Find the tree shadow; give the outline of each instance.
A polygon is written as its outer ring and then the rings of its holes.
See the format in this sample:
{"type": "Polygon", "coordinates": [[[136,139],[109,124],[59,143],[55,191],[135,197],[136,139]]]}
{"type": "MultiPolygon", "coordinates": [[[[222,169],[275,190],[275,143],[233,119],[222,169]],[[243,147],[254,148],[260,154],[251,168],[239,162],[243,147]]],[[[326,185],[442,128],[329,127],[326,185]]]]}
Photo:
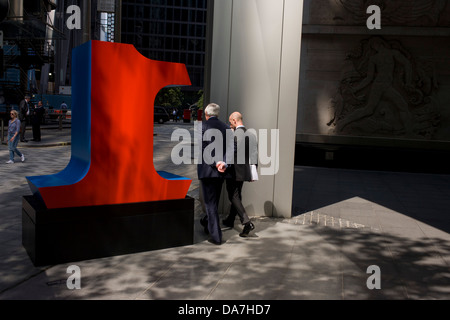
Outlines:
{"type": "Polygon", "coordinates": [[[230,237],[224,246],[216,247],[203,242],[190,247],[158,251],[120,257],[114,265],[105,261],[103,266],[96,264],[102,270],[108,270],[100,276],[94,276],[85,280],[91,290],[83,299],[95,299],[101,297],[121,296],[125,298],[146,299],[181,299],[245,300],[340,299],[356,300],[365,299],[449,299],[450,277],[447,265],[439,257],[439,253],[450,252],[450,245],[441,239],[415,240],[393,235],[383,235],[367,230],[336,229],[318,226],[299,226],[267,220],[267,225],[259,229],[266,231],[257,239],[241,239],[235,236],[230,237]],[[369,275],[367,268],[372,265],[380,266],[381,290],[371,290],[366,286],[369,275]],[[139,276],[134,279],[129,277],[134,269],[139,276]],[[115,286],[109,283],[118,282],[115,286]]]}
{"type": "MultiPolygon", "coordinates": [[[[445,232],[449,231],[446,215],[449,201],[445,195],[450,189],[449,177],[444,175],[410,174],[329,169],[321,170],[305,167],[296,167],[294,190],[294,217],[290,219],[255,219],[257,237],[242,239],[235,230],[225,231],[226,244],[219,246],[209,245],[196,220],[196,240],[193,245],[37,268],[27,265],[28,258],[24,250],[1,250],[5,275],[17,282],[0,295],[0,299],[191,299],[260,300],[286,299],[450,299],[450,275],[448,268],[450,245],[445,236],[402,235],[392,232],[382,232],[368,224],[363,228],[340,228],[329,226],[295,224],[300,214],[317,210],[340,218],[352,210],[357,211],[364,207],[357,201],[346,203],[343,212],[335,209],[350,199],[360,199],[375,212],[382,207],[385,218],[399,214],[419,220],[445,232]],[[81,267],[81,290],[69,290],[66,286],[67,268],[71,263],[81,267]],[[370,290],[367,286],[368,277],[367,268],[372,265],[380,266],[381,290],[370,290]],[[27,271],[30,276],[15,276],[12,269],[19,266],[18,273],[27,271]]],[[[9,207],[7,225],[11,232],[11,248],[19,248],[20,232],[15,227],[20,218],[19,199],[15,199],[19,211],[9,207]]],[[[360,210],[355,219],[370,214],[360,210]]],[[[268,202],[265,206],[269,210],[274,205],[268,202]]],[[[402,218],[393,223],[403,223],[402,218]]],[[[197,192],[195,187],[189,192],[197,192]]],[[[18,193],[11,191],[11,196],[18,193]]]]}
{"type": "Polygon", "coordinates": [[[258,238],[240,238],[235,230],[225,231],[226,244],[217,247],[203,240],[193,245],[63,264],[41,270],[38,274],[1,295],[0,299],[118,299],[183,300],[276,300],[322,299],[333,300],[392,299],[450,299],[450,275],[447,264],[441,256],[450,253],[450,243],[438,238],[416,239],[378,232],[367,228],[358,229],[325,227],[318,225],[298,225],[279,219],[264,218],[255,221],[258,238]],[[66,269],[72,263],[81,268],[81,290],[69,290],[66,286],[67,274],[66,269]],[[370,290],[366,285],[371,274],[366,271],[371,264],[380,267],[381,289],[370,290]]]}
{"type": "Polygon", "coordinates": [[[439,238],[426,238],[414,239],[385,233],[381,234],[370,231],[362,231],[340,230],[331,228],[317,227],[317,231],[327,243],[339,247],[344,259],[341,266],[343,275],[343,283],[345,298],[354,299],[368,298],[379,299],[448,299],[450,295],[450,273],[444,257],[450,253],[450,246],[449,242],[439,238]],[[372,274],[366,270],[371,264],[380,267],[381,290],[361,290],[362,295],[352,291],[355,279],[365,281],[372,274]]]}

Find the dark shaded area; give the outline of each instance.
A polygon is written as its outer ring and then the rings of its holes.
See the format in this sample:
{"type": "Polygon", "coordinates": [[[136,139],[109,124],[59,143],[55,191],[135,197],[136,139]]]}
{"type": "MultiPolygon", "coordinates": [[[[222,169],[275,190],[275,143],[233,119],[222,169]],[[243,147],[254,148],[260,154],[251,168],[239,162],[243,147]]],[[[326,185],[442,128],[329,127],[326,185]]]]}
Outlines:
{"type": "Polygon", "coordinates": [[[194,199],[189,197],[181,199],[134,203],[48,209],[36,196],[24,196],[22,210],[22,242],[34,265],[39,266],[104,257],[193,244],[194,199]]]}
{"type": "MultiPolygon", "coordinates": [[[[357,197],[370,201],[384,207],[412,218],[449,233],[450,229],[449,209],[450,205],[450,175],[442,174],[408,173],[384,171],[357,170],[311,167],[295,167],[293,193],[296,195],[293,200],[293,216],[337,204],[343,201],[357,197]]],[[[365,216],[370,216],[370,212],[363,212],[365,216]]]]}
{"type": "Polygon", "coordinates": [[[339,145],[332,144],[310,143],[297,143],[295,151],[295,165],[311,166],[367,170],[396,171],[400,172],[425,173],[441,173],[450,174],[450,150],[429,150],[409,148],[387,147],[339,145]]]}

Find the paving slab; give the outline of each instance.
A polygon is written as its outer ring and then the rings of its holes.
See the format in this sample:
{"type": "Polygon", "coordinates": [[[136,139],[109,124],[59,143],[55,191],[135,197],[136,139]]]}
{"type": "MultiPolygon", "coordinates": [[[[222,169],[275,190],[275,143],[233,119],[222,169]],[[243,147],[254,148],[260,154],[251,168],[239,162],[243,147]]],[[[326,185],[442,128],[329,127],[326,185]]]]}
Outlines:
{"type": "Polygon", "coordinates": [[[70,130],[44,129],[42,142],[38,145],[20,143],[19,147],[26,156],[26,162],[7,165],[8,151],[4,144],[0,149],[0,236],[0,300],[28,299],[33,300],[301,300],[432,299],[446,300],[450,298],[450,225],[448,217],[450,182],[450,175],[367,171],[311,167],[295,167],[293,215],[290,219],[265,217],[263,213],[252,218],[256,228],[249,238],[238,237],[242,227],[236,223],[235,229],[223,228],[224,244],[220,246],[210,244],[199,223],[202,212],[198,194],[199,189],[195,165],[177,166],[170,161],[170,152],[175,142],[169,141],[174,128],[194,129],[192,124],[168,123],[164,125],[155,125],[155,168],[192,178],[193,182],[188,194],[195,199],[195,225],[193,245],[42,267],[34,267],[21,244],[21,197],[30,193],[25,176],[57,173],[65,167],[70,159],[70,130]],[[81,289],[68,289],[69,265],[79,266],[81,273],[81,289]],[[379,266],[381,289],[368,289],[371,266],[379,266]]]}

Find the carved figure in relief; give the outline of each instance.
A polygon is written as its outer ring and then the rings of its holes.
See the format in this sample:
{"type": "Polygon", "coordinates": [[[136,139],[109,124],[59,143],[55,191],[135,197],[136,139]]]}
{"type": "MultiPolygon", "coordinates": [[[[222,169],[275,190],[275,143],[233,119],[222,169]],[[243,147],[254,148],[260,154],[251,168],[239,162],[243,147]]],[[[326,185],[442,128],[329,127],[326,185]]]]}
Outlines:
{"type": "Polygon", "coordinates": [[[345,66],[345,72],[333,101],[334,113],[331,120],[326,124],[341,134],[388,136],[401,136],[409,138],[431,138],[439,124],[438,106],[433,97],[437,87],[437,83],[433,68],[429,62],[423,61],[414,61],[408,52],[402,47],[398,41],[387,41],[380,37],[372,37],[362,41],[361,46],[357,52],[349,54],[345,66]]]}
{"type": "Polygon", "coordinates": [[[340,130],[342,130],[350,123],[365,117],[370,116],[374,113],[382,98],[386,99],[392,103],[398,110],[404,127],[405,127],[407,135],[412,135],[412,118],[406,102],[393,85],[393,80],[395,63],[399,63],[404,67],[405,75],[405,88],[410,92],[414,91],[411,81],[411,66],[409,62],[400,52],[388,48],[385,43],[381,38],[374,37],[370,41],[369,47],[376,52],[370,59],[366,78],[356,86],[352,88],[354,94],[371,84],[370,91],[366,106],[355,111],[339,123],[340,130]]]}

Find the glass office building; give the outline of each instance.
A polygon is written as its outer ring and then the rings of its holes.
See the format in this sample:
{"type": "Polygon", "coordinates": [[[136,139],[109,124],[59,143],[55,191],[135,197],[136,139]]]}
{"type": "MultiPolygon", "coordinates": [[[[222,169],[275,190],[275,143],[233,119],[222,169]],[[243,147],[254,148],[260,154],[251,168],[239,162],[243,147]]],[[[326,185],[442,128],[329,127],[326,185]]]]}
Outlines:
{"type": "Polygon", "coordinates": [[[184,63],[187,68],[192,84],[187,90],[197,91],[203,89],[204,79],[205,50],[206,32],[207,0],[122,0],[121,42],[133,44],[140,53],[146,57],[155,60],[184,63]]]}

